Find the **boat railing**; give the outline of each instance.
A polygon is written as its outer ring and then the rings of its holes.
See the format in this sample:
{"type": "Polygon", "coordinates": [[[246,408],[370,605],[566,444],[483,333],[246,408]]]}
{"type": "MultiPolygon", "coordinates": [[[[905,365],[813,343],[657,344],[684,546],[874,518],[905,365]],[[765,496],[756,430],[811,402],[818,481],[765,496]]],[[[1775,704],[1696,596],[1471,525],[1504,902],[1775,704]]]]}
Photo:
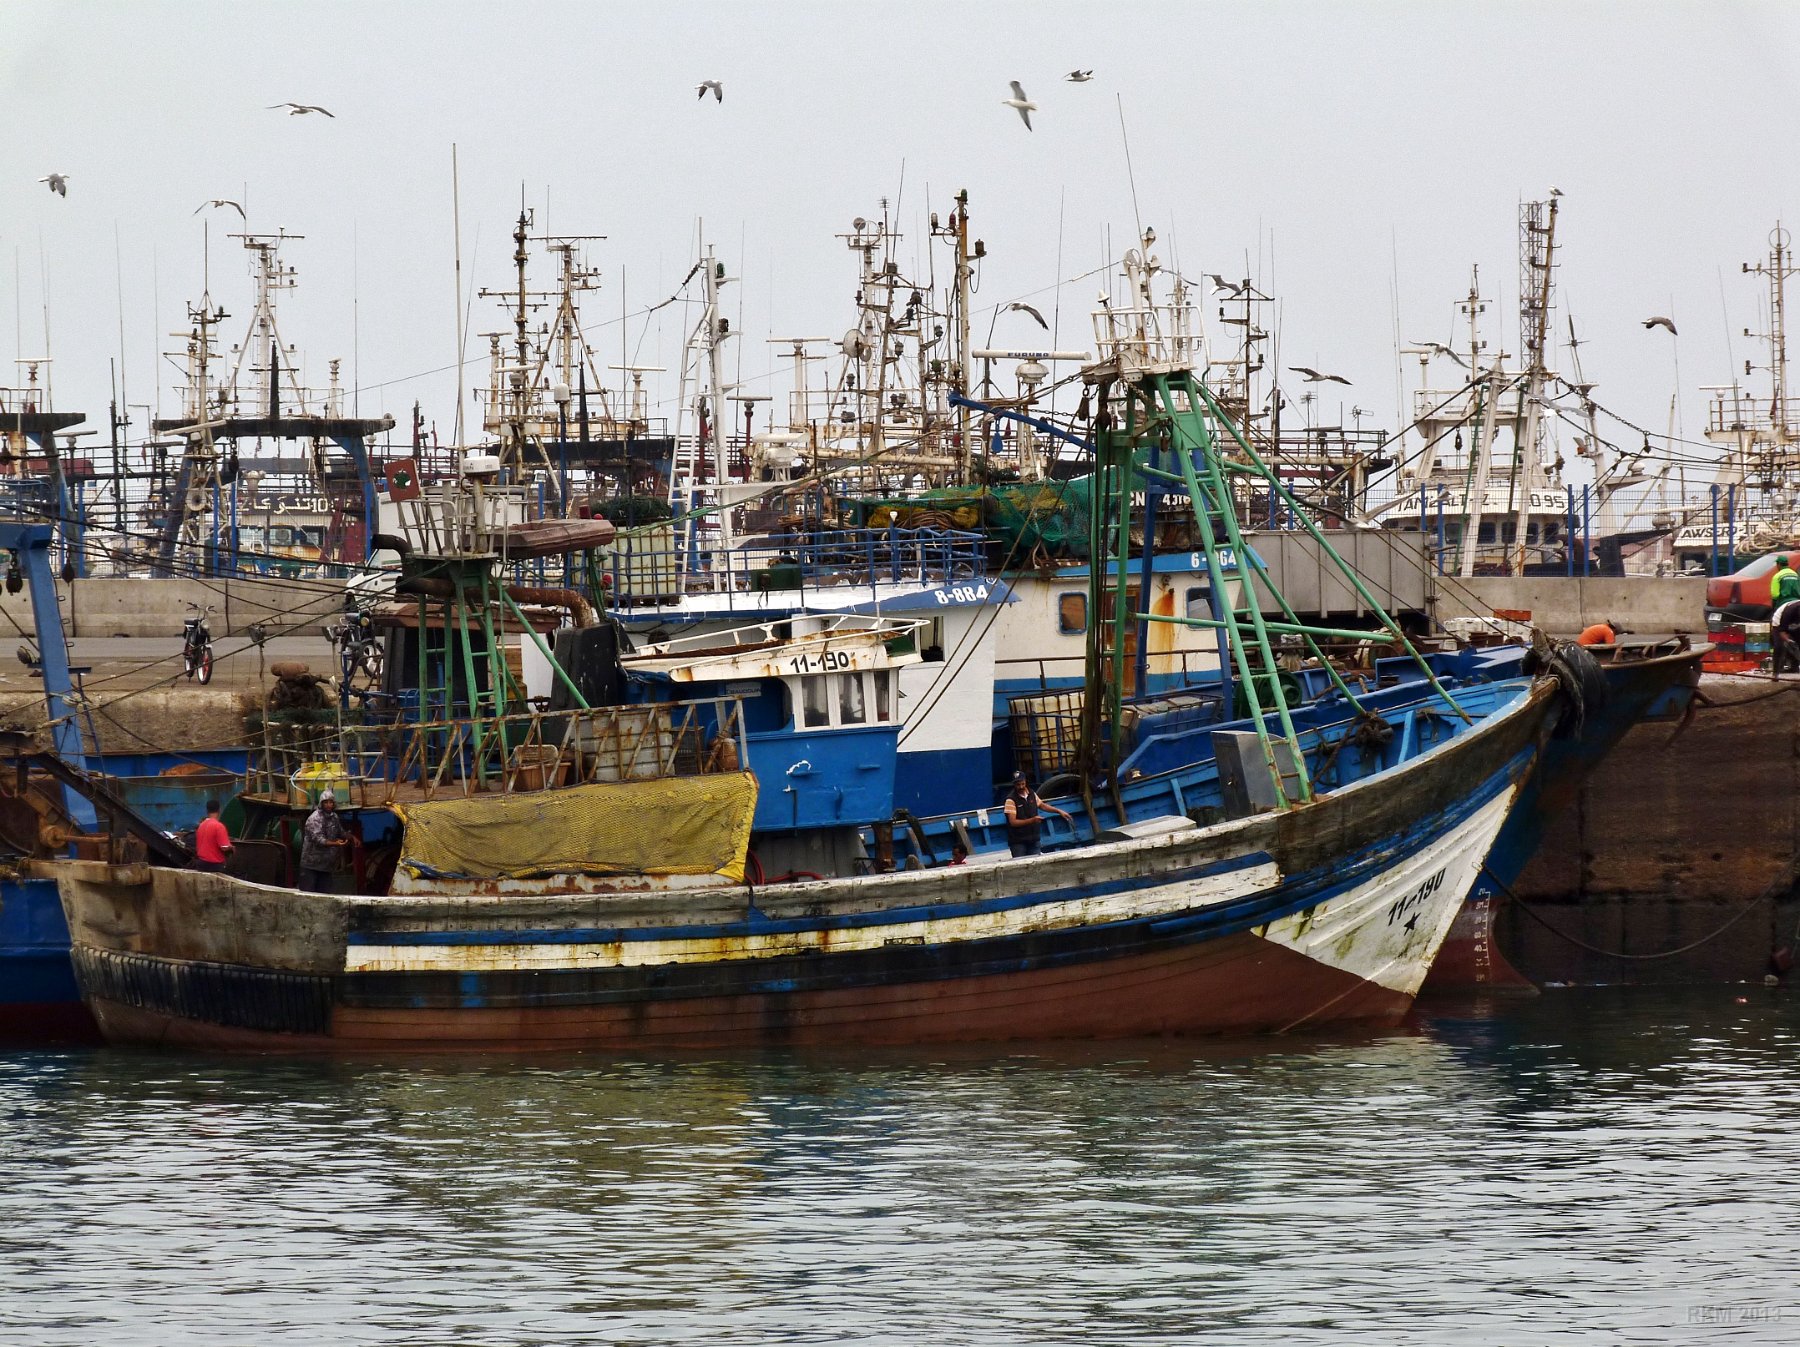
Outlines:
{"type": "Polygon", "coordinates": [[[1124,378],[1151,372],[1204,367],[1206,363],[1196,316],[1191,305],[1184,302],[1116,305],[1106,301],[1091,314],[1100,361],[1114,366],[1124,378]]]}
{"type": "Polygon", "coordinates": [[[13,388],[0,386],[0,416],[22,417],[39,415],[49,411],[45,390],[41,387],[13,388]]]}
{"type": "Polygon", "coordinates": [[[793,595],[797,605],[808,592],[824,590],[838,595],[847,588],[911,582],[925,584],[963,581],[982,575],[986,562],[986,537],[977,531],[899,527],[810,531],[800,535],[752,538],[730,548],[717,548],[701,558],[702,565],[685,577],[678,524],[622,532],[600,557],[613,602],[622,607],[660,606],[677,602],[688,589],[725,594],[731,606],[767,607],[770,597],[793,595]]]}
{"type": "Polygon", "coordinates": [[[639,647],[627,659],[628,663],[645,660],[688,659],[699,661],[708,656],[750,653],[763,649],[778,650],[781,657],[807,657],[846,643],[869,644],[915,641],[919,631],[930,624],[926,619],[895,618],[859,613],[830,613],[744,624],[724,630],[694,633],[639,647]],[[803,623],[812,630],[794,630],[803,623]]]}
{"type": "Polygon", "coordinates": [[[0,517],[15,521],[52,518],[55,514],[53,503],[53,484],[45,479],[16,478],[0,481],[0,517]]]}
{"type": "Polygon", "coordinates": [[[740,699],[719,697],[671,703],[634,704],[599,708],[530,711],[494,716],[455,716],[423,720],[296,722],[264,721],[262,743],[248,767],[245,795],[262,802],[304,807],[314,803],[326,788],[348,808],[377,807],[488,793],[522,793],[585,784],[650,780],[737,770],[748,758],[740,699]]]}
{"type": "MultiPolygon", "coordinates": [[[[996,677],[1006,682],[1022,695],[1033,690],[1023,686],[1026,680],[1035,679],[1038,691],[1058,690],[1084,679],[1085,655],[1079,652],[1060,655],[1008,655],[997,651],[995,657],[996,677]]],[[[1218,659],[1216,648],[1156,651],[1147,655],[1148,673],[1153,679],[1181,684],[1198,680],[1216,682],[1218,677],[1218,659]]]]}
{"type": "Polygon", "coordinates": [[[1737,386],[1705,386],[1702,391],[1710,394],[1706,432],[1708,436],[1741,437],[1736,447],[1748,448],[1750,436],[1786,442],[1793,435],[1793,417],[1786,406],[1777,404],[1769,395],[1755,396],[1737,386]]]}

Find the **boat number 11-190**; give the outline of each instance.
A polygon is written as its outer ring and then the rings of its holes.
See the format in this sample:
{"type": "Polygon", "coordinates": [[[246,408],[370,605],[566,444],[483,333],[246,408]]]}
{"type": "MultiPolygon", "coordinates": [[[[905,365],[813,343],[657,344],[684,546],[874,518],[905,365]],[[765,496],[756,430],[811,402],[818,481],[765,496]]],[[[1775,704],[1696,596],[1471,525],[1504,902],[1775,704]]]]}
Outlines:
{"type": "Polygon", "coordinates": [[[1440,869],[1405,896],[1391,904],[1387,923],[1390,927],[1403,917],[1407,918],[1407,926],[1411,930],[1416,917],[1416,911],[1436,892],[1441,888],[1445,878],[1445,870],[1440,869]]]}
{"type": "Polygon", "coordinates": [[[850,652],[827,649],[813,654],[792,657],[789,661],[791,672],[798,674],[832,672],[852,669],[853,660],[850,652]]]}

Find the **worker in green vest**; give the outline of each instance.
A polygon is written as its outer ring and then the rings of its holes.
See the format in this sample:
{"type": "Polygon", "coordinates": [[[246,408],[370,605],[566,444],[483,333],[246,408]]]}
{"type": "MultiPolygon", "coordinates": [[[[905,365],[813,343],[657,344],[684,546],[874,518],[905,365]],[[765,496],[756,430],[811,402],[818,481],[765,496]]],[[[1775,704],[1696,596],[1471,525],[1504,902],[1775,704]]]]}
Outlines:
{"type": "Polygon", "coordinates": [[[1789,600],[1800,599],[1800,575],[1790,566],[1788,555],[1781,555],[1776,558],[1776,569],[1771,577],[1771,603],[1776,609],[1789,600]]]}

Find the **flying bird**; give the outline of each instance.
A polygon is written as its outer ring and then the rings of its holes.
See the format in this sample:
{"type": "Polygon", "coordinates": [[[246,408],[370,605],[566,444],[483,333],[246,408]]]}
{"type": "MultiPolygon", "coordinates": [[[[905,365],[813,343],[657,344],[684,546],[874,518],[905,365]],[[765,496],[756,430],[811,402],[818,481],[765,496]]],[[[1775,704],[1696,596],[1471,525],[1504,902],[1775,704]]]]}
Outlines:
{"type": "Polygon", "coordinates": [[[1020,311],[1032,317],[1042,329],[1048,330],[1048,325],[1041,313],[1035,307],[1019,302],[1010,302],[1003,311],[1020,311]]]}
{"type": "Polygon", "coordinates": [[[1409,344],[1432,355],[1447,357],[1460,366],[1467,368],[1467,362],[1451,348],[1441,343],[1433,341],[1414,341],[1409,344]]]}
{"type": "Polygon", "coordinates": [[[1651,318],[1643,321],[1642,326],[1647,329],[1659,326],[1667,329],[1673,335],[1678,335],[1675,325],[1671,319],[1665,316],[1654,316],[1651,318]]]}
{"type": "Polygon", "coordinates": [[[1309,367],[1288,367],[1291,371],[1303,374],[1307,382],[1318,382],[1325,381],[1334,382],[1348,386],[1352,382],[1344,377],[1333,374],[1323,373],[1309,367]]]}
{"type": "Polygon", "coordinates": [[[1214,273],[1207,277],[1212,281],[1216,291],[1228,293],[1231,298],[1237,298],[1242,296],[1248,288],[1248,281],[1240,284],[1225,280],[1220,274],[1214,273]]]}
{"type": "Polygon", "coordinates": [[[296,116],[314,113],[319,113],[335,120],[335,115],[325,108],[318,105],[305,105],[290,101],[275,105],[269,105],[268,110],[288,109],[291,116],[296,116]]]}
{"type": "Polygon", "coordinates": [[[1018,81],[1010,81],[1012,97],[1002,101],[1002,105],[1012,107],[1018,111],[1028,131],[1032,130],[1030,113],[1037,110],[1037,105],[1029,100],[1018,81]]]}
{"type": "Polygon", "coordinates": [[[1089,82],[1093,76],[1093,71],[1076,69],[1069,72],[1065,77],[1066,81],[1078,83],[1089,82]]]}
{"type": "Polygon", "coordinates": [[[67,174],[53,172],[39,179],[39,182],[47,184],[50,191],[66,199],[68,178],[67,174]]]}
{"type": "Polygon", "coordinates": [[[242,205],[234,200],[226,199],[211,199],[200,206],[192,213],[197,215],[202,211],[211,208],[231,207],[239,213],[241,219],[248,220],[242,205]]]}
{"type": "Polygon", "coordinates": [[[709,90],[714,96],[716,102],[722,103],[723,91],[721,82],[717,80],[704,80],[697,85],[697,97],[702,101],[709,90]]]}

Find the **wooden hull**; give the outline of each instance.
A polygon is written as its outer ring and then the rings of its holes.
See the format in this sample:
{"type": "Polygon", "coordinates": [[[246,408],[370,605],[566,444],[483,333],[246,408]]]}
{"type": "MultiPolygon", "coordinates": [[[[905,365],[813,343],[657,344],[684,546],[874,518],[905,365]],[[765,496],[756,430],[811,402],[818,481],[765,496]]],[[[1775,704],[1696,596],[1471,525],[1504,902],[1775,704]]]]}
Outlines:
{"type": "Polygon", "coordinates": [[[1512,804],[1557,708],[1555,691],[1543,685],[1417,759],[1300,808],[1162,837],[989,864],[747,890],[401,898],[337,898],[271,889],[216,875],[68,862],[58,872],[84,992],[111,1041],[266,1051],[658,1050],[925,1043],[1278,1031],[1343,1022],[1391,1022],[1406,1011],[1512,804]]]}
{"type": "Polygon", "coordinates": [[[294,1035],[235,1028],[96,999],[92,1008],[109,1040],[196,1048],[299,1051],[447,1049],[497,1051],[570,1049],[679,1050],[750,1048],[776,1043],[794,1046],[859,1046],[1042,1039],[1279,1032],[1318,1022],[1394,1024],[1406,1014],[1413,997],[1331,967],[1246,932],[1202,944],[1061,969],[1031,970],[896,986],[559,1007],[403,1009],[342,1006],[334,1009],[328,1034],[294,1035]]]}

